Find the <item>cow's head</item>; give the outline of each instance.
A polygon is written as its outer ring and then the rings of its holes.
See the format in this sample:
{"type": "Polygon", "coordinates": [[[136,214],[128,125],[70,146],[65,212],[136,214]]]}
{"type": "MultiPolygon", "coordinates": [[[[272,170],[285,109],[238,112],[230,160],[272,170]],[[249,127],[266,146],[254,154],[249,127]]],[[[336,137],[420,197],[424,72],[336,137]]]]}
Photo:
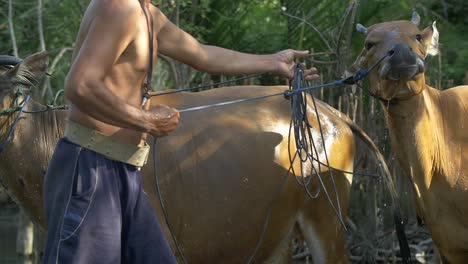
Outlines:
{"type": "Polygon", "coordinates": [[[364,47],[360,55],[353,66],[354,69],[359,68],[368,69],[383,57],[389,54],[369,75],[372,93],[385,100],[398,99],[404,99],[421,93],[425,86],[425,76],[424,78],[425,64],[424,62],[427,55],[436,55],[438,52],[438,41],[439,35],[435,21],[428,27],[421,31],[418,27],[420,23],[420,16],[414,11],[411,21],[394,21],[377,24],[367,28],[360,24],[357,25],[357,30],[366,36],[364,47]]]}
{"type": "Polygon", "coordinates": [[[0,100],[3,104],[3,108],[7,107],[16,96],[19,89],[29,89],[36,85],[46,72],[48,64],[49,56],[47,52],[42,52],[30,56],[23,60],[8,56],[0,56],[0,100]]]}

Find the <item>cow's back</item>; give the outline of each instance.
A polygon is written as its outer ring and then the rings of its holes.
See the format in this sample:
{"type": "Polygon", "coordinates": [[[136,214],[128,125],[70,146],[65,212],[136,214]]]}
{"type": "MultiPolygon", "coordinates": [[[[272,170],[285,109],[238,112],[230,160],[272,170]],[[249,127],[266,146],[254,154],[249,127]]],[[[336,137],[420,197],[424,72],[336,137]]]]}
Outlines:
{"type": "MultiPolygon", "coordinates": [[[[172,243],[160,208],[156,190],[155,175],[159,179],[164,202],[167,208],[170,223],[190,263],[215,263],[221,260],[225,263],[243,263],[253,252],[265,223],[269,206],[273,205],[266,232],[256,259],[282,263],[291,260],[287,250],[290,245],[290,237],[295,221],[301,216],[301,226],[306,237],[318,250],[316,256],[327,258],[338,256],[336,262],[347,259],[344,255],[344,241],[335,216],[323,195],[317,200],[307,199],[302,187],[298,186],[295,178],[289,176],[279,195],[275,195],[286,176],[290,165],[288,151],[288,139],[291,113],[290,102],[281,95],[270,98],[203,110],[182,113],[180,127],[171,135],[157,140],[155,146],[157,169],[155,174],[152,155],[143,170],[143,187],[155,208],[168,240],[172,243]]],[[[3,161],[2,171],[11,181],[7,182],[11,191],[36,221],[44,226],[42,199],[42,180],[55,143],[63,133],[66,113],[62,111],[58,115],[51,112],[39,115],[25,115],[16,130],[17,134],[7,150],[8,161],[3,161]]],[[[154,97],[151,104],[161,103],[180,109],[283,92],[287,87],[228,87],[196,93],[184,93],[154,97]]],[[[350,129],[337,116],[320,106],[325,143],[318,146],[321,153],[326,149],[332,165],[339,169],[352,170],[354,143],[350,129]]],[[[343,174],[336,174],[343,209],[347,206],[349,183],[343,174]]],[[[319,136],[317,122],[312,111],[308,110],[315,137],[319,136]]],[[[300,168],[297,162],[294,167],[296,174],[300,174],[300,168]]],[[[317,189],[317,181],[313,180],[310,189],[317,189]]],[[[311,174],[311,167],[305,166],[305,173],[311,174]]],[[[154,140],[148,140],[153,146],[154,140]]]]}
{"type": "MultiPolygon", "coordinates": [[[[291,102],[280,95],[275,97],[202,110],[182,113],[180,127],[171,135],[157,140],[155,149],[157,154],[157,175],[163,195],[163,199],[169,213],[169,220],[186,253],[192,257],[192,263],[211,262],[205,257],[212,256],[212,261],[219,259],[230,259],[234,263],[243,263],[254,249],[266,219],[266,212],[272,200],[275,199],[270,221],[260,256],[268,254],[281,244],[282,239],[286,241],[298,214],[309,217],[308,225],[316,224],[321,221],[309,219],[320,214],[326,215],[329,226],[325,225],[312,227],[319,233],[330,227],[333,233],[338,230],[336,216],[332,213],[326,199],[308,202],[307,212],[301,213],[307,200],[304,192],[291,175],[287,176],[289,167],[288,141],[291,117],[291,102]],[[276,191],[282,184],[284,177],[288,177],[280,195],[276,196],[276,191]],[[230,248],[231,256],[226,256],[226,248],[230,248]]],[[[288,87],[249,87],[228,87],[197,93],[186,93],[175,95],[167,95],[153,98],[152,104],[161,103],[180,109],[246,98],[250,98],[283,92],[288,87]]],[[[341,169],[352,170],[354,144],[351,131],[338,117],[322,108],[321,120],[325,133],[325,143],[331,163],[341,169]]],[[[149,164],[145,169],[145,189],[152,199],[157,210],[160,210],[156,193],[152,157],[150,157],[149,164]]],[[[349,182],[344,179],[337,179],[342,197],[342,207],[347,207],[349,182]]],[[[313,112],[309,110],[310,121],[313,125],[316,144],[321,145],[317,129],[318,125],[313,112]]],[[[299,162],[294,165],[296,174],[300,176],[299,162]]],[[[291,151],[295,151],[295,144],[291,140],[291,151]]],[[[315,181],[312,189],[319,187],[315,181]]],[[[310,167],[304,170],[311,173],[310,167]]],[[[325,162],[323,155],[320,159],[325,162]]]]}

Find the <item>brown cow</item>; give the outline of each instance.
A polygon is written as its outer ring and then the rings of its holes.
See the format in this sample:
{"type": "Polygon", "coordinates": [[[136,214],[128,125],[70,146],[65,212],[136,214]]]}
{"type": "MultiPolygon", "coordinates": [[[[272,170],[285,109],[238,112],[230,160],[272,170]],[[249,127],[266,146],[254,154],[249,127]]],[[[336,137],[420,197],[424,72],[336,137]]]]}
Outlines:
{"type": "Polygon", "coordinates": [[[358,24],[358,30],[366,34],[365,46],[353,69],[360,68],[367,69],[387,54],[394,54],[384,59],[370,74],[371,93],[382,100],[392,140],[393,148],[404,171],[410,178],[414,187],[418,212],[429,228],[434,241],[447,263],[467,263],[468,257],[468,134],[465,130],[468,125],[468,86],[461,86],[442,91],[432,88],[425,83],[425,59],[427,55],[435,55],[438,51],[438,33],[435,22],[422,31],[418,29],[420,18],[415,12],[411,21],[394,21],[377,24],[367,28],[358,24]]]}
{"type": "MultiPolygon", "coordinates": [[[[288,139],[290,120],[290,102],[281,97],[275,97],[267,100],[244,103],[211,110],[183,113],[180,126],[172,136],[159,139],[155,147],[157,154],[157,168],[155,172],[152,156],[143,172],[144,187],[152,202],[168,238],[170,234],[162,216],[159,200],[155,187],[155,174],[159,178],[164,202],[167,208],[169,221],[189,263],[245,263],[254,250],[263,228],[269,203],[274,199],[266,234],[255,257],[258,263],[286,263],[292,261],[289,249],[293,224],[298,223],[313,255],[314,263],[347,263],[342,227],[323,194],[313,200],[306,196],[294,177],[286,174],[290,165],[288,154],[288,139]],[[274,195],[283,180],[287,179],[278,197],[274,195]]],[[[50,111],[36,114],[23,114],[6,149],[0,155],[0,176],[5,186],[40,226],[45,227],[41,193],[43,176],[57,140],[63,135],[66,115],[66,111],[50,111]]],[[[356,127],[325,104],[319,102],[318,106],[326,144],[318,144],[320,158],[323,163],[325,147],[332,167],[352,172],[355,147],[351,129],[358,131],[356,127]]],[[[217,102],[264,95],[284,91],[287,87],[228,87],[197,93],[185,93],[155,97],[152,103],[164,103],[179,109],[217,102]]],[[[14,98],[17,88],[11,89],[12,85],[30,85],[29,80],[43,74],[46,58],[45,54],[37,54],[28,58],[22,63],[0,76],[3,109],[15,106],[14,98]]],[[[346,213],[351,176],[339,171],[333,171],[340,199],[343,217],[346,213]]],[[[0,117],[2,127],[2,139],[17,114],[0,117]]],[[[44,109],[43,105],[30,101],[24,108],[29,111],[44,109]]],[[[309,105],[309,118],[313,127],[317,129],[317,121],[309,105]]],[[[333,190],[326,170],[323,174],[328,190],[333,190]]],[[[314,177],[310,189],[314,190],[319,187],[314,177]]],[[[320,143],[318,131],[314,130],[315,141],[320,143]]],[[[308,177],[312,174],[310,166],[305,168],[308,177]]],[[[299,172],[299,164],[295,164],[295,171],[299,172]]]]}

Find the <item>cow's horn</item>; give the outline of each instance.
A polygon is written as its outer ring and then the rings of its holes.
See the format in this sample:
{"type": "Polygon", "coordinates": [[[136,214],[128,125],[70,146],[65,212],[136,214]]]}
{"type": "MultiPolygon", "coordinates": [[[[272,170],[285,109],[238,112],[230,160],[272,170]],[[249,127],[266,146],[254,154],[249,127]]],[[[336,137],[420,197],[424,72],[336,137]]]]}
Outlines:
{"type": "Polygon", "coordinates": [[[357,31],[362,33],[366,34],[368,33],[368,29],[361,24],[359,22],[356,26],[357,31]]]}
{"type": "Polygon", "coordinates": [[[420,24],[421,19],[419,15],[415,10],[412,15],[412,17],[411,22],[417,26],[421,25],[420,24]]]}
{"type": "Polygon", "coordinates": [[[4,55],[0,55],[0,66],[13,66],[18,64],[22,62],[23,61],[19,58],[12,56],[4,55]]]}

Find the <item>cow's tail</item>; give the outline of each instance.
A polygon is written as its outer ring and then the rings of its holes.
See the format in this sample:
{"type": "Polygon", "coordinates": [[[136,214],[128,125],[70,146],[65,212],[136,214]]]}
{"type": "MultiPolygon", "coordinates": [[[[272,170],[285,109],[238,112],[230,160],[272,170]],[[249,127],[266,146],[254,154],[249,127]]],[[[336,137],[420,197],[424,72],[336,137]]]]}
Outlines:
{"type": "Polygon", "coordinates": [[[401,214],[399,199],[393,179],[384,157],[370,137],[356,124],[347,116],[332,107],[328,107],[331,111],[337,115],[348,125],[355,135],[361,139],[370,149],[379,163],[379,167],[382,171],[385,184],[390,194],[392,202],[392,208],[394,216],[395,228],[400,247],[400,251],[403,263],[411,263],[411,255],[407,239],[406,237],[404,223],[402,219],[401,214]]]}

